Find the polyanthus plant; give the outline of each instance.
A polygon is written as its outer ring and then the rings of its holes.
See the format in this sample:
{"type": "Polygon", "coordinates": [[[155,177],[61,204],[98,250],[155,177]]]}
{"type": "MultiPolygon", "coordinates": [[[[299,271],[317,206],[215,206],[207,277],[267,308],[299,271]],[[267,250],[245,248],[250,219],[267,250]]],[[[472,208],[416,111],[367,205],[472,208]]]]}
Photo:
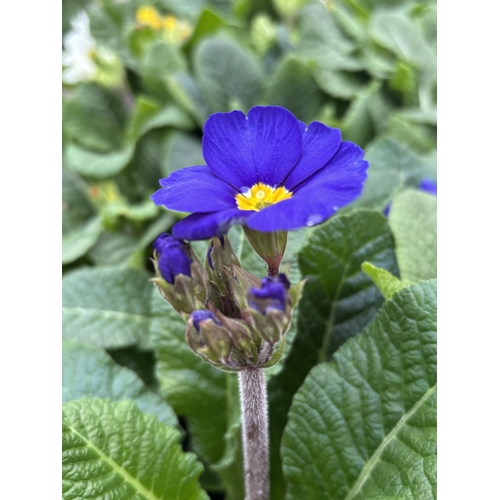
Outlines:
{"type": "Polygon", "coordinates": [[[175,172],[159,183],[163,187],[150,197],[157,205],[191,214],[173,226],[172,235],[160,235],[155,244],[156,285],[161,293],[186,320],[186,340],[193,351],[215,367],[239,374],[243,427],[246,500],[264,500],[269,498],[267,397],[263,370],[279,361],[282,354],[293,308],[299,300],[302,283],[291,286],[286,276],[278,271],[285,250],[288,231],[319,224],[327,220],[340,208],[352,202],[361,194],[368,167],[361,147],[341,139],[341,131],[317,122],[307,125],[299,121],[283,107],[257,107],[251,109],[246,117],[241,111],[212,114],[205,124],[202,146],[206,165],[192,166],[175,172]],[[226,234],[233,224],[242,225],[251,245],[268,265],[268,276],[261,279],[244,270],[232,249],[226,234]],[[204,265],[200,262],[185,240],[201,240],[211,238],[204,265]]]}

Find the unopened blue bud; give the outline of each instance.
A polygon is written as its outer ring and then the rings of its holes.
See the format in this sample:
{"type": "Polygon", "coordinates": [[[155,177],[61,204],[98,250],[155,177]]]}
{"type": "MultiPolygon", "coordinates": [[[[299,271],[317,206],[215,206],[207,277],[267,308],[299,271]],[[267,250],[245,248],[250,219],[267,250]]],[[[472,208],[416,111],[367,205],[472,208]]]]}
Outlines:
{"type": "Polygon", "coordinates": [[[158,256],[158,268],[163,278],[170,284],[174,284],[175,278],[179,274],[191,276],[191,271],[190,267],[192,262],[188,249],[188,245],[182,240],[176,238],[170,234],[164,233],[157,238],[153,246],[158,256]]]}
{"type": "Polygon", "coordinates": [[[210,311],[206,310],[197,310],[192,313],[190,317],[197,332],[199,332],[199,326],[200,322],[209,319],[213,320],[217,325],[221,326],[221,323],[215,315],[215,314],[210,311]]]}
{"type": "Polygon", "coordinates": [[[264,315],[271,310],[275,310],[284,311],[286,307],[287,295],[287,291],[290,287],[290,283],[284,274],[281,274],[275,277],[266,277],[261,280],[261,289],[253,288],[253,287],[249,289],[247,297],[250,307],[257,310],[264,315]]]}

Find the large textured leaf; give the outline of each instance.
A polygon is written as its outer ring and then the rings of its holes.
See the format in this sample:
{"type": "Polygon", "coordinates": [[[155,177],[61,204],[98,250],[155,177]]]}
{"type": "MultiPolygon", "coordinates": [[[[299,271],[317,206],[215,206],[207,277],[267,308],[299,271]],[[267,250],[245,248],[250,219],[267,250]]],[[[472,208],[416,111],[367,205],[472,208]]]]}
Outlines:
{"type": "Polygon", "coordinates": [[[149,341],[149,329],[151,320],[150,303],[151,285],[148,280],[149,276],[146,272],[117,268],[82,268],[63,276],[63,338],[70,338],[108,348],[121,347],[138,343],[143,346],[147,346],[149,341]]]}
{"type": "Polygon", "coordinates": [[[66,264],[72,262],[82,256],[97,243],[100,233],[101,235],[102,223],[100,217],[95,217],[71,230],[63,233],[62,242],[62,264],[66,264]]]}
{"type": "Polygon", "coordinates": [[[85,398],[63,404],[63,500],[82,500],[86,499],[103,500],[121,499],[140,500],[208,500],[208,495],[199,487],[198,478],[203,468],[192,453],[183,453],[179,441],[180,435],[178,431],[159,422],[154,416],[142,414],[132,401],[114,402],[102,399],[89,399],[85,398]]]}
{"type": "Polygon", "coordinates": [[[234,106],[246,111],[255,103],[262,90],[262,78],[260,69],[254,59],[240,47],[232,41],[220,38],[209,38],[200,43],[196,49],[193,62],[195,74],[210,112],[228,111],[234,106]]]}
{"type": "Polygon", "coordinates": [[[436,281],[418,283],[397,292],[387,301],[369,326],[339,349],[331,362],[321,364],[313,369],[294,398],[283,438],[282,451],[285,474],[289,481],[288,496],[289,500],[309,498],[335,500],[401,499],[414,500],[436,499],[436,281]]]}
{"type": "Polygon", "coordinates": [[[422,159],[402,144],[392,139],[381,139],[369,145],[366,150],[366,158],[370,165],[368,172],[368,178],[365,184],[362,197],[357,201],[355,205],[382,210],[395,192],[409,186],[417,186],[423,177],[435,178],[436,173],[435,168],[429,162],[422,159]]]}
{"type": "Polygon", "coordinates": [[[292,398],[310,370],[318,363],[329,359],[334,351],[346,340],[355,335],[372,320],[377,310],[384,303],[384,298],[368,276],[361,269],[362,263],[366,260],[397,275],[397,267],[393,247],[393,238],[387,222],[379,212],[357,211],[348,215],[335,217],[312,232],[308,242],[299,253],[299,264],[304,277],[308,278],[299,307],[299,314],[296,335],[281,372],[269,381],[271,442],[271,457],[273,498],[282,498],[279,493],[283,486],[280,470],[279,448],[281,437],[292,398]]]}
{"type": "Polygon", "coordinates": [[[62,374],[62,388],[63,402],[77,399],[85,396],[99,398],[108,398],[115,401],[126,399],[133,399],[142,412],[156,415],[159,421],[171,426],[177,426],[177,418],[171,407],[159,396],[147,388],[138,376],[132,371],[115,363],[111,357],[101,348],[80,343],[72,340],[63,342],[62,374]]]}
{"type": "Polygon", "coordinates": [[[397,258],[403,284],[407,284],[424,279],[431,279],[437,277],[437,198],[426,193],[414,190],[406,190],[396,195],[392,203],[389,218],[389,222],[395,238],[397,258]]]}

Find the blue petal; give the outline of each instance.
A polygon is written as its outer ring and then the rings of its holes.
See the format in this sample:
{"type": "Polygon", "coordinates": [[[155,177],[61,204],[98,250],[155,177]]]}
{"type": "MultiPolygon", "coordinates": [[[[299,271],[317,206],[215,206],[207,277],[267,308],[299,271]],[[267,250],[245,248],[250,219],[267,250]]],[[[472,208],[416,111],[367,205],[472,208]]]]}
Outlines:
{"type": "Polygon", "coordinates": [[[363,159],[363,151],[357,146],[349,142],[343,142],[335,155],[326,166],[297,187],[292,198],[285,200],[251,215],[247,221],[248,227],[265,232],[280,230],[294,230],[302,227],[315,225],[325,221],[330,217],[340,208],[352,202],[360,196],[367,175],[368,163],[363,159]]]}
{"type": "Polygon", "coordinates": [[[238,209],[231,209],[220,212],[204,213],[196,213],[187,217],[173,226],[172,232],[175,237],[190,240],[199,240],[208,239],[214,236],[221,236],[227,233],[230,227],[235,224],[240,224],[244,223],[247,217],[254,212],[246,211],[242,211],[238,209]]]}
{"type": "Polygon", "coordinates": [[[437,196],[437,183],[434,181],[430,179],[425,178],[420,182],[419,189],[423,191],[435,196],[437,196]]]}
{"type": "Polygon", "coordinates": [[[151,196],[152,201],[157,205],[162,205],[169,209],[173,210],[189,212],[210,212],[230,209],[236,207],[235,197],[237,193],[234,189],[213,175],[208,166],[195,166],[173,172],[168,178],[161,179],[160,184],[164,187],[151,196]]]}
{"type": "Polygon", "coordinates": [[[217,113],[210,116],[205,125],[202,144],[204,157],[209,167],[214,174],[238,190],[243,187],[250,187],[259,181],[272,186],[281,184],[298,160],[302,150],[302,131],[299,123],[293,115],[284,108],[271,106],[266,107],[258,106],[250,110],[247,118],[240,110],[227,113],[217,113]]]}
{"type": "Polygon", "coordinates": [[[302,154],[297,164],[289,174],[286,179],[284,185],[288,190],[292,190],[300,183],[308,178],[323,167],[332,158],[339,148],[341,141],[341,133],[339,129],[330,128],[319,122],[312,122],[308,127],[303,129],[303,149],[302,154]]]}

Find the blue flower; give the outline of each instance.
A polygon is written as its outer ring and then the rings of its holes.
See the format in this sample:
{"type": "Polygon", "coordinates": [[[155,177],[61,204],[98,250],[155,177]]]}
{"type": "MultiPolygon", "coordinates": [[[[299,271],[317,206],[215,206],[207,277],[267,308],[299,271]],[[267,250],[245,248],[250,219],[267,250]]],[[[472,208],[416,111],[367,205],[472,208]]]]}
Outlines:
{"type": "Polygon", "coordinates": [[[160,180],[161,189],[151,196],[154,203],[173,210],[193,213],[173,226],[173,234],[180,239],[197,240],[224,235],[233,224],[247,225],[250,229],[265,232],[293,230],[322,223],[330,217],[341,207],[353,202],[361,193],[367,173],[368,164],[363,158],[363,149],[350,142],[341,140],[341,131],[313,121],[308,127],[284,108],[272,106],[251,108],[247,117],[240,111],[212,114],[205,124],[202,146],[206,165],[188,167],[173,173],[167,178],[160,180]]]}
{"type": "Polygon", "coordinates": [[[266,277],[261,280],[261,288],[259,289],[251,287],[248,292],[247,299],[250,306],[265,315],[268,311],[273,310],[285,311],[286,303],[287,291],[290,287],[290,283],[284,274],[280,274],[275,277],[266,277]]]}
{"type": "Polygon", "coordinates": [[[185,242],[169,234],[164,233],[158,236],[153,246],[158,256],[158,267],[163,278],[169,283],[174,284],[175,277],[180,274],[191,276],[191,272],[190,268],[192,260],[189,255],[188,246],[185,242]]]}
{"type": "Polygon", "coordinates": [[[199,332],[199,325],[201,321],[204,321],[209,319],[221,327],[221,322],[217,318],[213,312],[206,310],[197,310],[192,313],[190,317],[197,332],[199,332]]]}

